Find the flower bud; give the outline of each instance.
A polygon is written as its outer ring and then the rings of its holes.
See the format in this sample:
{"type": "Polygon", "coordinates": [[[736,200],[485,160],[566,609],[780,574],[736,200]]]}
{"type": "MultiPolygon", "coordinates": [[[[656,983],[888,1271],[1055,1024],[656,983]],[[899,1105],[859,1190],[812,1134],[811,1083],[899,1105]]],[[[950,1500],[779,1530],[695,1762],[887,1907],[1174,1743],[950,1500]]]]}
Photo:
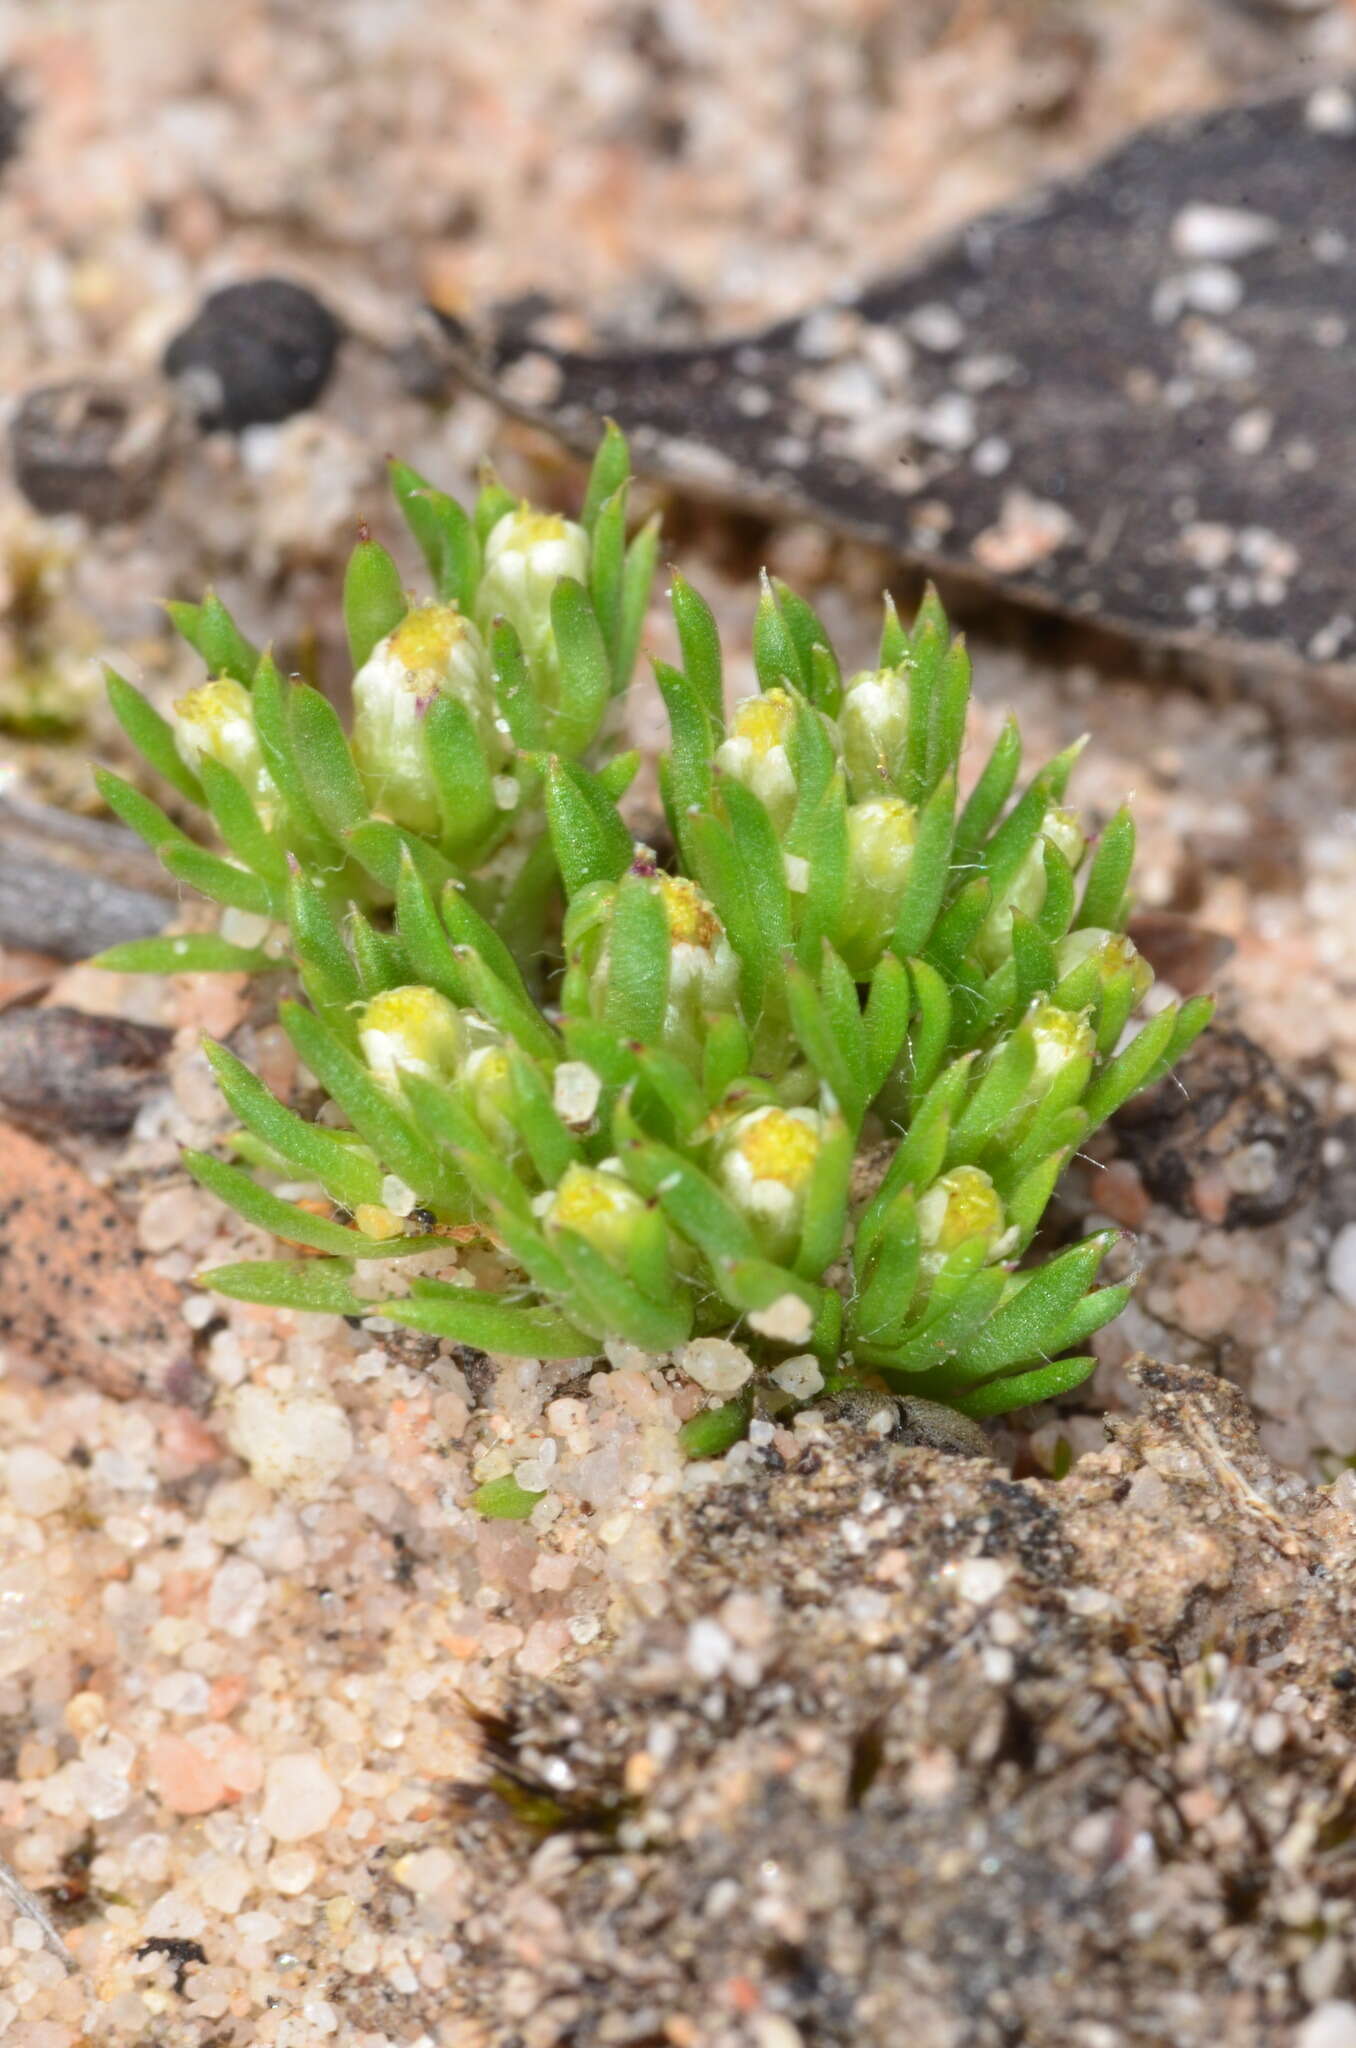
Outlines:
{"type": "Polygon", "coordinates": [[[728,735],[716,751],[716,763],[721,771],[740,782],[760,798],[779,834],[789,825],[796,804],[797,788],[788,749],[796,714],[795,703],[785,690],[774,688],[737,703],[728,724],[728,735]]]}
{"type": "Polygon", "coordinates": [[[1126,969],[1131,972],[1134,1003],[1138,1005],[1154,982],[1153,970],[1126,934],[1101,928],[1089,927],[1068,934],[1056,947],[1056,967],[1061,980],[1095,957],[1098,984],[1101,988],[1126,969]]]}
{"type": "Polygon", "coordinates": [[[1011,953],[1011,936],[1014,910],[1031,920],[1037,917],[1044,903],[1046,893],[1045,846],[1051,844],[1062,854],[1072,870],[1077,868],[1087,843],[1077,814],[1069,809],[1051,808],[1045,815],[1036,838],[1018,870],[991,909],[977,937],[975,951],[987,972],[994,972],[1011,953]]]}
{"type": "Polygon", "coordinates": [[[187,766],[196,770],[205,756],[230,770],[257,804],[269,805],[276,797],[276,789],[265,765],[255,728],[251,695],[245,686],[229,677],[218,677],[181,697],[172,708],[176,748],[187,766]]]}
{"type": "Polygon", "coordinates": [[[768,1104],[738,1117],[723,1135],[718,1158],[718,1179],[738,1208],[751,1220],[770,1258],[783,1259],[795,1249],[803,1214],[806,1190],[820,1150],[822,1120],[818,1112],[808,1108],[786,1109],[768,1104]]]}
{"type": "Polygon", "coordinates": [[[366,1004],[358,1023],[358,1037],[363,1056],[374,1078],[388,1091],[398,1095],[404,1073],[432,1080],[452,1079],[466,1051],[467,1033],[460,1011],[438,991],[422,985],[410,985],[383,992],[366,1004]]]}
{"type": "Polygon", "coordinates": [[[439,694],[453,697],[465,706],[487,755],[496,763],[506,756],[505,742],[495,723],[495,706],[488,657],[475,625],[452,605],[431,604],[413,609],[376,647],[354,679],[353,753],[372,804],[397,824],[420,834],[436,833],[441,822],[436,786],[427,758],[423,725],[428,707],[439,694]]]}
{"type": "Polygon", "coordinates": [[[475,1046],[467,1055],[461,1069],[461,1077],[474,1114],[486,1136],[506,1157],[520,1150],[519,1136],[511,1116],[513,1099],[508,1052],[498,1038],[475,1046]]]}
{"type": "Polygon", "coordinates": [[[566,576],[587,584],[589,571],[589,542],[585,529],[557,514],[537,511],[525,502],[496,521],[485,543],[483,573],[476,599],[477,618],[485,632],[501,614],[514,626],[528,661],[546,677],[558,681],[559,665],[551,623],[550,600],[557,583],[566,576]]]}
{"type": "Polygon", "coordinates": [[[936,1273],[951,1253],[979,1236],[985,1241],[985,1264],[1003,1255],[1015,1242],[1017,1232],[1006,1230],[1002,1204],[989,1176],[973,1164],[955,1167],[933,1183],[917,1204],[917,1224],[922,1252],[921,1265],[925,1273],[936,1273]]]}
{"type": "Polygon", "coordinates": [[[573,1164],[567,1167],[556,1188],[534,1203],[549,1239],[564,1228],[577,1233],[618,1267],[623,1267],[635,1219],[647,1208],[644,1199],[618,1175],[602,1168],[573,1164]]]}
{"type": "Polygon", "coordinates": [[[694,882],[662,873],[655,875],[653,885],[663,902],[670,938],[668,999],[664,1036],[675,1043],[689,1038],[696,1030],[702,1013],[734,1009],[739,995],[740,966],[716,912],[694,882]]]}
{"type": "Polygon", "coordinates": [[[1041,1099],[1059,1074],[1073,1061],[1092,1058],[1096,1048],[1096,1036],[1087,1020],[1087,1013],[1064,1010],[1050,1002],[1039,1002],[1032,1007],[1023,1026],[1034,1042],[1035,1062],[1025,1098],[1029,1102],[1041,1099]]]}
{"type": "Polygon", "coordinates": [[[889,790],[903,760],[908,736],[910,697],[908,674],[902,666],[858,673],[848,681],[838,720],[852,797],[860,801],[889,790]]]}
{"type": "Polygon", "coordinates": [[[850,970],[859,977],[871,972],[892,936],[912,865],[917,819],[915,808],[898,797],[879,797],[851,806],[847,812],[848,878],[837,946],[850,970]]]}

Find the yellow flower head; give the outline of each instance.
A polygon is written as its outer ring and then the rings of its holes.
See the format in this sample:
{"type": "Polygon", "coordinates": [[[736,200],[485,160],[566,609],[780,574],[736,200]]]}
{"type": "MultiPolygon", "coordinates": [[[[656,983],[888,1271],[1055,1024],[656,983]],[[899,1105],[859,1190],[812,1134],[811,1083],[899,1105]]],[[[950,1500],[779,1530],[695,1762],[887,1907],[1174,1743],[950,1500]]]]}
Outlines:
{"type": "Polygon", "coordinates": [[[709,952],[722,934],[721,922],[697,885],[687,878],[660,873],[655,876],[655,884],[664,907],[670,937],[677,943],[701,947],[709,952]]]}
{"type": "Polygon", "coordinates": [[[409,985],[380,993],[367,1004],[358,1023],[360,1048],[375,1079],[394,1093],[399,1091],[402,1073],[411,1073],[430,1079],[451,1078],[465,1053],[466,1029],[459,1010],[436,990],[422,985],[409,985]]]}
{"type": "Polygon", "coordinates": [[[755,1179],[775,1182],[793,1193],[799,1193],[807,1183],[818,1153],[819,1141],[815,1130],[789,1112],[775,1106],[751,1115],[735,1142],[736,1150],[747,1163],[755,1179]]]}
{"type": "Polygon", "coordinates": [[[205,756],[230,770],[255,800],[269,800],[276,792],[265,765],[255,729],[251,693],[235,679],[219,676],[181,697],[172,708],[177,750],[187,765],[196,770],[205,756]]]}
{"type": "Polygon", "coordinates": [[[795,713],[794,702],[783,689],[775,688],[744,700],[736,706],[730,722],[729,735],[732,740],[747,742],[753,758],[762,761],[774,747],[784,746],[788,740],[795,713]]]}
{"type": "Polygon", "coordinates": [[[389,650],[416,681],[421,671],[445,672],[456,650],[469,637],[473,642],[476,638],[474,625],[454,606],[449,604],[427,604],[410,610],[388,638],[389,650]]]}
{"type": "Polygon", "coordinates": [[[1005,1218],[1000,1199],[988,1175],[974,1165],[962,1165],[941,1176],[929,1189],[918,1204],[917,1215],[920,1242],[936,1264],[962,1244],[981,1236],[988,1240],[990,1252],[996,1251],[1004,1232],[1005,1218]]]}
{"type": "Polygon", "coordinates": [[[602,1169],[572,1163],[566,1170],[553,1194],[543,1204],[545,1226],[548,1236],[560,1229],[572,1230],[604,1254],[614,1258],[623,1258],[634,1218],[646,1207],[643,1198],[617,1175],[602,1169]]]}

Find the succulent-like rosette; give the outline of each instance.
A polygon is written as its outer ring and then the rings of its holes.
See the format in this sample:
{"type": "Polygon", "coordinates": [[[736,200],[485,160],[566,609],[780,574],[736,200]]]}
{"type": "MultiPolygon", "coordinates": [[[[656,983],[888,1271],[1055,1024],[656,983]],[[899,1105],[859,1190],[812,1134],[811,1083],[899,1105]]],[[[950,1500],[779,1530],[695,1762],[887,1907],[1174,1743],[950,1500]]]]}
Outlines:
{"type": "MultiPolygon", "coordinates": [[[[1134,1016],[1152,977],[1126,934],[1135,832],[1123,810],[1089,844],[1065,795],[1077,747],[1020,781],[1021,738],[1010,722],[977,777],[961,777],[970,659],[931,594],[908,630],[888,606],[875,666],[844,680],[824,624],[803,597],[766,579],[752,629],[759,692],[727,713],[716,619],[680,576],[671,588],[681,665],[656,664],[673,740],[658,779],[666,816],[663,859],[637,841],[625,794],[636,757],[606,758],[605,735],[645,617],[653,534],[626,541],[626,452],[613,431],[595,463],[579,524],[518,506],[492,481],[472,516],[399,468],[396,491],[431,570],[435,601],[411,608],[393,560],[364,538],[346,580],[345,617],[357,680],[353,747],[325,697],[253,650],[215,599],[175,614],[217,679],[179,704],[171,725],[117,678],[110,691],[121,722],[186,803],[208,803],[231,858],[208,853],[134,787],[103,776],[108,802],[155,844],[171,873],[286,938],[306,1000],[281,1012],[300,1061],[330,1099],[317,1119],[277,1101],[222,1047],[209,1054],[239,1126],[235,1160],[190,1154],[190,1171],[259,1227],[321,1256],[226,1267],[212,1283],[246,1299],[391,1321],[497,1353],[586,1362],[617,1342],[681,1360],[694,1335],[745,1347],[722,1383],[734,1398],[693,1418],[684,1442],[705,1453],[730,1443],[763,1399],[777,1406],[869,1379],[981,1419],[1064,1393],[1094,1369],[1093,1335],[1125,1302],[1129,1284],[1099,1285],[1109,1232],[1036,1255],[1037,1230],[1065,1163],[1122,1103],[1166,1073],[1209,1020],[1206,998],[1134,1016]],[[370,1275],[414,1249],[421,1257],[408,1284],[381,1296],[370,1275]]],[[[208,935],[160,940],[114,965],[276,967],[277,954],[208,935]]]]}
{"type": "Polygon", "coordinates": [[[488,656],[476,625],[452,605],[426,605],[411,611],[378,643],[353,680],[353,754],[373,809],[413,832],[437,836],[442,820],[438,783],[428,752],[426,728],[430,707],[440,696],[454,700],[466,710],[475,739],[496,766],[506,757],[505,737],[498,731],[488,656]]]}

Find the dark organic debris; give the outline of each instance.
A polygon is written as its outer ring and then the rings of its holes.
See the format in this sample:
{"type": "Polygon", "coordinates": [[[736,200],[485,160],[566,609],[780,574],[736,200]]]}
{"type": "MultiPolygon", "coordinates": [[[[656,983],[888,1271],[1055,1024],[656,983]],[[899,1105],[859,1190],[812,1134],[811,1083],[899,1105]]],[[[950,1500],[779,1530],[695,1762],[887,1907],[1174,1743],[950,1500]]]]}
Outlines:
{"type": "Polygon", "coordinates": [[[0,1100],[13,1120],[38,1131],[82,1131],[108,1135],[126,1130],[149,1095],[160,1085],[164,1059],[174,1034],[164,1027],[57,1006],[52,1008],[16,1007],[0,1013],[0,1100]]]}
{"type": "Polygon", "coordinates": [[[331,374],[342,330],[330,310],[306,287],[282,278],[261,278],[230,285],[210,294],[191,323],[169,343],[163,364],[203,428],[238,430],[254,424],[280,421],[315,404],[331,374]]]}
{"type": "Polygon", "coordinates": [[[152,1955],[163,1956],[170,1962],[173,1970],[175,1991],[182,1995],[185,1989],[185,1976],[189,1964],[205,1964],[207,1960],[206,1952],[198,1941],[181,1937],[153,1936],[140,1944],[134,1952],[139,1960],[152,1955]]]}
{"type": "Polygon", "coordinates": [[[586,448],[602,415],[614,415],[630,434],[637,466],[698,494],[753,509],[813,516],[934,569],[1146,639],[1229,657],[1269,676],[1304,668],[1350,702],[1356,633],[1345,538],[1356,518],[1356,415],[1350,403],[1348,225],[1356,205],[1356,98],[1332,83],[1312,93],[1178,121],[1143,132],[1086,175],[973,222],[914,269],[741,340],[591,353],[554,346],[543,324],[499,323],[482,337],[443,317],[464,371],[511,407],[586,448]]]}
{"type": "Polygon", "coordinates": [[[16,483],[36,510],[47,515],[78,513],[97,526],[133,519],[151,503],[169,451],[174,412],[162,395],[137,385],[90,378],[77,378],[32,389],[21,398],[9,426],[10,459],[16,483]]]}
{"type": "Polygon", "coordinates": [[[1319,1128],[1313,1106],[1302,1092],[1283,1077],[1264,1051],[1240,1031],[1216,1027],[1197,1043],[1174,1074],[1122,1111],[1115,1122],[1122,1148],[1133,1159],[1150,1193],[1182,1214],[1233,1228],[1266,1224],[1290,1213],[1312,1192],[1319,1160],[1319,1128]]]}
{"type": "Polygon", "coordinates": [[[127,829],[105,821],[83,818],[11,795],[0,797],[0,945],[74,961],[114,945],[161,931],[174,912],[173,886],[157,861],[127,829]]]}
{"type": "Polygon", "coordinates": [[[1050,2048],[1073,2041],[1265,2048],[1287,2041],[1314,2000],[1303,1962],[1345,1917],[1353,1877],[1353,1689],[1344,1679],[1356,1591],[1356,1526],[1325,1490],[1311,1490],[1261,1457],[1243,1397],[1213,1374],[1140,1362],[1141,1412],[1109,1420],[1110,1443],[1054,1486],[834,1427],[788,1463],[764,1458],[674,1505],[666,1535],[668,1605],[563,1685],[519,1683],[483,1730],[485,1777],[501,1794],[463,1803],[459,1838],[480,1889],[472,1924],[480,1931],[450,1994],[469,2038],[496,2038],[509,1971],[539,2042],[812,2043],[818,2048],[1050,2048]],[[1287,1948],[1303,1900],[1307,1947],[1287,1948]]]}

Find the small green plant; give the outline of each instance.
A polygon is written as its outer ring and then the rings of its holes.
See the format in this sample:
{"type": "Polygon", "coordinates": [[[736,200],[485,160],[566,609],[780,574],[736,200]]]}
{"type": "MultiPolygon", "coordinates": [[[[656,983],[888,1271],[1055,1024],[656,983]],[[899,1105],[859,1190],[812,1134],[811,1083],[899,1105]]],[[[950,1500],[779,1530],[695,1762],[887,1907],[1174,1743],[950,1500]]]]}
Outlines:
{"type": "MultiPolygon", "coordinates": [[[[881,1383],[982,1419],[1069,1390],[1093,1370],[1086,1340],[1123,1307],[1129,1285],[1097,1286],[1112,1232],[1023,1265],[1063,1166],[1094,1128],[1169,1068],[1209,1021],[1209,1000],[1169,1004],[1130,1030],[1153,977],[1124,931],[1135,831],[1124,810],[1090,844],[1064,797],[1078,746],[1040,767],[1019,791],[1022,744],[1011,721],[963,799],[957,793],[971,666],[932,592],[907,631],[887,599],[876,667],[845,678],[816,612],[783,584],[763,579],[753,638],[759,692],[728,709],[713,613],[680,576],[670,591],[681,665],[654,664],[672,730],[660,777],[670,845],[637,844],[619,808],[637,758],[611,749],[650,591],[655,530],[626,541],[626,443],[610,428],[595,462],[579,524],[518,505],[492,481],[471,516],[398,464],[394,490],[433,573],[435,602],[411,607],[389,555],[364,538],[349,569],[345,609],[356,674],[350,738],[324,698],[251,648],[215,598],[174,615],[215,674],[166,721],[116,676],[113,707],[149,762],[213,815],[227,852],[207,853],[128,783],[101,776],[107,801],[157,847],[170,870],[228,908],[223,934],[148,942],[104,957],[120,968],[295,968],[308,1002],[284,1002],[281,1021],[331,1108],[312,1121],[275,1099],[224,1046],[207,1050],[240,1129],[231,1160],[191,1153],[189,1170],[251,1222],[316,1256],[233,1265],[206,1276],[219,1291],[255,1302],[371,1316],[504,1353],[571,1359],[619,1339],[654,1353],[733,1333],[793,1390],[881,1383]],[[483,1234],[504,1277],[492,1291],[438,1277],[451,1232],[483,1234]],[[416,1258],[406,1290],[373,1299],[368,1260],[416,1258]],[[330,1199],[329,1217],[274,1190],[299,1182],[330,1199]]],[[[746,1425],[746,1396],[689,1424],[689,1449],[718,1450],[746,1425]]]]}

